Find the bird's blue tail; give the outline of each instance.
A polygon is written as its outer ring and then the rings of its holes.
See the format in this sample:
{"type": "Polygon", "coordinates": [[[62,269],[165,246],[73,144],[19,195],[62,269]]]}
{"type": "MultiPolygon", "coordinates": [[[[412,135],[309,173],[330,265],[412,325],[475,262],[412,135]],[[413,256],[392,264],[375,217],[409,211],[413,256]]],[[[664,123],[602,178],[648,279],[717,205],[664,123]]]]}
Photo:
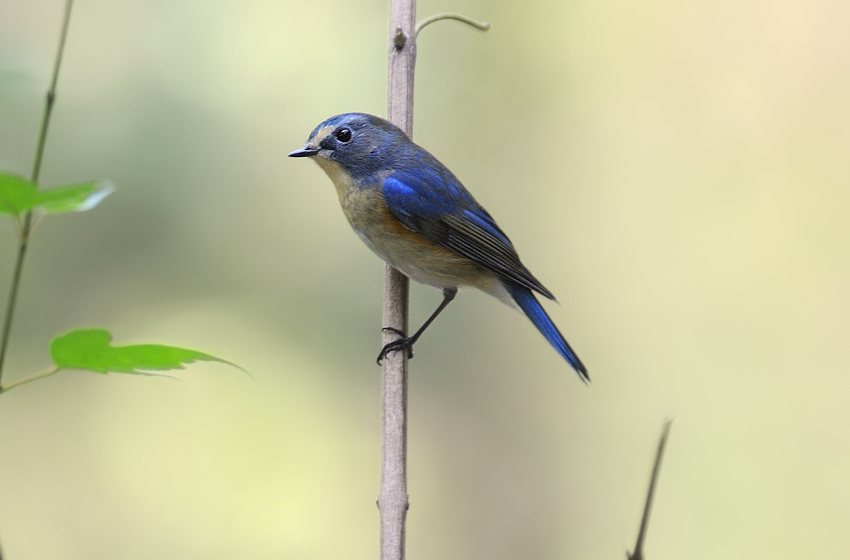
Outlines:
{"type": "Polygon", "coordinates": [[[589,381],[589,377],[586,369],[557,328],[551,320],[530,289],[508,281],[503,281],[504,286],[518,305],[543,335],[565,360],[574,368],[584,381],[589,381]]]}

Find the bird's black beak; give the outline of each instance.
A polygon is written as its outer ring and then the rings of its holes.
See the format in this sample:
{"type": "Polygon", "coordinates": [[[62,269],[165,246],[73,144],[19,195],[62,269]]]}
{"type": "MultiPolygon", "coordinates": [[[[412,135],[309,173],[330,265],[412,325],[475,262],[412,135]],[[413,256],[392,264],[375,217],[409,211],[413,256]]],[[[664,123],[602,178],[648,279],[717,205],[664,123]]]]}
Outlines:
{"type": "Polygon", "coordinates": [[[287,155],[290,157],[311,157],[316,155],[319,153],[319,149],[308,145],[303,148],[292,152],[287,155]]]}

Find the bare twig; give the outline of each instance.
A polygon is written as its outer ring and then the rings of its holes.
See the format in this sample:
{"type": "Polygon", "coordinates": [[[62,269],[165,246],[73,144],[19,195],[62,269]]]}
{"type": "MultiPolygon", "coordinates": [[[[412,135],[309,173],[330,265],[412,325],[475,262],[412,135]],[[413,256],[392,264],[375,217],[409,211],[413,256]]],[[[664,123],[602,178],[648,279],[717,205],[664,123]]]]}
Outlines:
{"type": "Polygon", "coordinates": [[[640,528],[636,543],[634,552],[630,554],[627,551],[627,560],[643,560],[643,545],[648,527],[648,523],[652,504],[659,474],[661,462],[672,422],[672,420],[667,420],[664,424],[661,437],[659,443],[646,500],[640,528]]]}

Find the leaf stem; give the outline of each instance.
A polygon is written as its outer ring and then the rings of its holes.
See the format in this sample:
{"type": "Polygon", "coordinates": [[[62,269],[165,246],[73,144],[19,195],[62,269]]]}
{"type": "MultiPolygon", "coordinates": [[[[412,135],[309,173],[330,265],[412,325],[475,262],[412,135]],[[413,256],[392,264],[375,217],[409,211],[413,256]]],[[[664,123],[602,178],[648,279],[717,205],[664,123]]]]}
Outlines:
{"type": "Polygon", "coordinates": [[[0,395],[12,389],[20,386],[52,375],[58,372],[61,368],[55,365],[25,377],[16,380],[5,386],[0,387],[0,395]]]}
{"type": "MultiPolygon", "coordinates": [[[[0,387],[2,387],[2,373],[6,355],[22,272],[33,222],[33,215],[31,211],[26,214],[20,231],[19,245],[11,287],[3,324],[2,336],[0,336],[0,387]]],[[[59,43],[51,83],[47,93],[39,137],[34,160],[31,181],[37,185],[40,173],[50,118],[55,100],[58,77],[68,30],[73,0],[67,0],[59,43]]],[[[0,394],[4,389],[0,388],[0,394]]]]}

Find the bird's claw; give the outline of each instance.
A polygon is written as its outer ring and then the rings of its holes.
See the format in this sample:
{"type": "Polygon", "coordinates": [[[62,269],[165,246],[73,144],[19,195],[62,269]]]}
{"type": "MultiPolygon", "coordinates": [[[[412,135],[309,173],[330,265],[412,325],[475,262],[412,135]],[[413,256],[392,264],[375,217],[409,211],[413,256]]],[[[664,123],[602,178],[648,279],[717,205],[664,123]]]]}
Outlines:
{"type": "Polygon", "coordinates": [[[408,351],[408,359],[413,359],[413,350],[412,348],[415,341],[412,337],[405,337],[403,332],[392,327],[384,327],[381,331],[394,333],[403,338],[401,338],[386,344],[382,349],[377,358],[378,365],[382,365],[382,362],[387,355],[391,352],[407,349],[408,351]]]}

